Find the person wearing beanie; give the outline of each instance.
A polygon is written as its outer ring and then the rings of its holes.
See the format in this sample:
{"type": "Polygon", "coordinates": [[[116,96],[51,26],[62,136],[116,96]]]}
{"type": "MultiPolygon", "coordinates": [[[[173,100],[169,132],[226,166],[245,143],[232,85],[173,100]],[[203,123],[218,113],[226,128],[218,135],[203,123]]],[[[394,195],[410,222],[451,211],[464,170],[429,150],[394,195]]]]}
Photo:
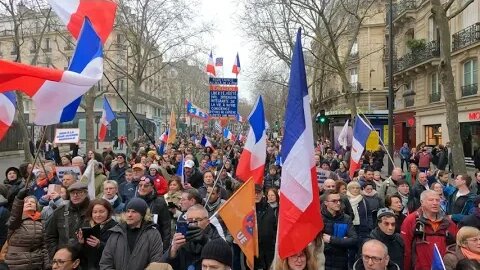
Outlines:
{"type": "Polygon", "coordinates": [[[224,240],[220,238],[210,241],[203,247],[201,255],[202,263],[202,269],[208,269],[229,270],[232,266],[232,260],[233,254],[231,248],[228,243],[224,240]]]}
{"type": "Polygon", "coordinates": [[[111,229],[111,234],[106,244],[99,264],[101,269],[134,270],[143,270],[150,264],[154,262],[160,262],[163,249],[162,239],[160,234],[155,225],[152,221],[150,211],[147,203],[142,198],[132,198],[125,207],[126,211],[123,215],[123,222],[121,222],[111,229]]]}
{"type": "Polygon", "coordinates": [[[81,227],[82,221],[86,219],[86,214],[90,201],[88,194],[88,188],[86,183],[76,182],[69,187],[68,191],[70,199],[69,202],[58,207],[49,218],[49,222],[46,223],[45,234],[45,242],[51,259],[53,257],[58,247],[66,245],[77,240],[76,233],[81,227]]]}
{"type": "Polygon", "coordinates": [[[15,167],[9,167],[5,172],[5,179],[3,183],[7,188],[8,192],[6,196],[5,197],[8,201],[9,209],[10,209],[13,203],[15,197],[20,190],[25,187],[25,182],[21,175],[19,170],[15,167]]]}

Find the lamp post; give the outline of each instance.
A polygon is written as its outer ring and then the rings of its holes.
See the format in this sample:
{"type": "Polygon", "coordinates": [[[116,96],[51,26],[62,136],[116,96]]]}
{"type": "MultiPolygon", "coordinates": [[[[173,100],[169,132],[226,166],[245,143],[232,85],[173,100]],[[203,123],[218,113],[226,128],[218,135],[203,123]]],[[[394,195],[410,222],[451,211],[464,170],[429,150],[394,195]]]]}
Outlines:
{"type": "Polygon", "coordinates": [[[99,135],[98,137],[99,131],[99,127],[100,117],[101,116],[97,115],[95,117],[95,122],[97,127],[96,138],[96,148],[99,149],[99,135]]]}

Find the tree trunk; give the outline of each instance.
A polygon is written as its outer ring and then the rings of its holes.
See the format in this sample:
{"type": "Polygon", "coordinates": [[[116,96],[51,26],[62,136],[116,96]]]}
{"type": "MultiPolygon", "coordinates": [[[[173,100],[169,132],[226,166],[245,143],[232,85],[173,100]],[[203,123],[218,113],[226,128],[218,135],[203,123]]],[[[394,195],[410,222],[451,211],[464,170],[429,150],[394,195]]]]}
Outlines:
{"type": "MultiPolygon", "coordinates": [[[[18,117],[17,117],[19,125],[20,131],[20,133],[22,140],[24,152],[24,160],[29,163],[33,162],[33,157],[30,152],[30,143],[29,139],[30,137],[28,133],[27,122],[25,119],[24,112],[23,95],[21,92],[17,91],[16,90],[17,107],[18,117]]],[[[35,145],[35,141],[31,141],[34,143],[35,145]]]]}
{"type": "Polygon", "coordinates": [[[95,117],[94,109],[95,95],[95,91],[96,87],[92,87],[85,95],[84,97],[85,105],[84,109],[85,111],[85,116],[86,138],[86,152],[90,151],[90,150],[94,151],[96,149],[95,140],[96,137],[94,133],[95,117]]]}
{"type": "Polygon", "coordinates": [[[450,139],[450,143],[452,148],[452,152],[453,172],[456,174],[466,174],[467,172],[463,147],[460,133],[460,129],[458,117],[458,108],[451,62],[451,38],[447,15],[439,0],[431,0],[433,16],[439,30],[440,40],[440,55],[441,61],[439,69],[441,84],[444,91],[446,111],[446,122],[450,139]]]}
{"type": "Polygon", "coordinates": [[[355,97],[355,93],[352,92],[351,86],[346,76],[341,76],[342,81],[342,85],[345,93],[345,98],[347,102],[347,103],[350,107],[351,113],[351,118],[353,122],[357,113],[356,102],[355,97]]]}

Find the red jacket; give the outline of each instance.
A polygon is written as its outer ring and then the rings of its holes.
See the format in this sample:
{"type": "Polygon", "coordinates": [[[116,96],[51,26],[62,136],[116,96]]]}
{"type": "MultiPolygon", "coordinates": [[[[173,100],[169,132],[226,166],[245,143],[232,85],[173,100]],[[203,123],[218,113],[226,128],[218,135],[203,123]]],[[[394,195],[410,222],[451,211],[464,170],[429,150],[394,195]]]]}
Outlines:
{"type": "Polygon", "coordinates": [[[168,182],[163,176],[158,173],[157,174],[153,176],[149,175],[146,176],[153,182],[157,195],[163,195],[167,193],[168,191],[168,182]]]}
{"type": "Polygon", "coordinates": [[[444,216],[440,223],[438,230],[434,232],[430,222],[423,216],[421,208],[420,209],[408,215],[403,222],[401,229],[401,235],[405,243],[404,270],[431,270],[434,246],[434,242],[437,245],[442,257],[445,255],[447,246],[454,243],[457,231],[456,225],[448,217],[444,216]]]}
{"type": "Polygon", "coordinates": [[[426,152],[420,152],[418,155],[418,167],[423,168],[428,168],[430,167],[430,163],[432,158],[430,154],[426,152]]]}

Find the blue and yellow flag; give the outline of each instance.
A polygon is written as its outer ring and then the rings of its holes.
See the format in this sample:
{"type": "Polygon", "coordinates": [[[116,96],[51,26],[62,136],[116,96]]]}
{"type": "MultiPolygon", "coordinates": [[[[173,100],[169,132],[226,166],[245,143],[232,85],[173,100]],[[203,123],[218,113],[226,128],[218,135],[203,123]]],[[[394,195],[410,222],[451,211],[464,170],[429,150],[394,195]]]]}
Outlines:
{"type": "Polygon", "coordinates": [[[258,256],[258,238],[257,221],[255,203],[255,183],[251,177],[247,182],[242,185],[220,209],[218,212],[233,237],[247,258],[247,264],[250,269],[254,269],[254,256],[258,256]]]}

